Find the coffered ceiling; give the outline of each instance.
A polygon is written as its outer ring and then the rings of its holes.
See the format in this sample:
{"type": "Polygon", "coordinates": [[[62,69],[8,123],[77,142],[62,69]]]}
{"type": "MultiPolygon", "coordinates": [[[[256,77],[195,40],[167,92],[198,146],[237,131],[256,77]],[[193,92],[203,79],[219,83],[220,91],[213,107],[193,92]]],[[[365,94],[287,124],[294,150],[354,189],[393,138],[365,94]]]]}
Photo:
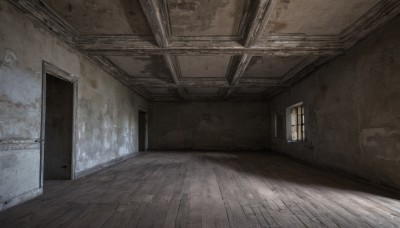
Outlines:
{"type": "Polygon", "coordinates": [[[90,57],[93,61],[130,88],[149,100],[263,100],[268,99],[312,72],[321,65],[345,51],[400,13],[400,1],[395,0],[219,0],[66,0],[8,0],[33,19],[41,23],[62,40],[90,57]]]}

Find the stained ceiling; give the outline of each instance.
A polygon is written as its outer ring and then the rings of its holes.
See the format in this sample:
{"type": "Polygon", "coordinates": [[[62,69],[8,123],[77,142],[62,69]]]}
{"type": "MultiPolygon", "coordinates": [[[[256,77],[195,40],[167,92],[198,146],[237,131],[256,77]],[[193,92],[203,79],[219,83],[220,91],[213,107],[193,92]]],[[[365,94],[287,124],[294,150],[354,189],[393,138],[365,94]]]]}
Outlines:
{"type": "Polygon", "coordinates": [[[9,1],[45,25],[49,30],[72,46],[86,54],[107,71],[126,85],[149,100],[265,100],[270,98],[312,72],[321,65],[340,54],[380,27],[400,12],[400,4],[398,0],[223,0],[69,0],[45,0],[37,1],[25,0],[9,1]]]}

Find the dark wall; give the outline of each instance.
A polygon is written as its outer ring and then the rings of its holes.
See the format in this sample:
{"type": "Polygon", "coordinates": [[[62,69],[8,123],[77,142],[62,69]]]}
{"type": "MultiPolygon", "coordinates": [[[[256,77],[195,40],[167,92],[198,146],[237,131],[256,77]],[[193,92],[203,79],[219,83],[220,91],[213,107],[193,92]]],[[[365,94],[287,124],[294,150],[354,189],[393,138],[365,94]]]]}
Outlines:
{"type": "Polygon", "coordinates": [[[155,150],[261,150],[266,149],[270,131],[269,128],[269,120],[268,107],[266,103],[258,102],[152,102],[149,116],[149,148],[155,150]]]}
{"type": "Polygon", "coordinates": [[[306,133],[307,141],[303,143],[287,143],[284,136],[278,139],[272,139],[272,148],[277,151],[309,161],[347,171],[371,180],[393,186],[400,187],[400,66],[400,16],[384,28],[346,53],[345,55],[334,60],[284,93],[272,100],[270,104],[271,110],[285,116],[285,108],[301,101],[305,103],[306,123],[306,133]]]}

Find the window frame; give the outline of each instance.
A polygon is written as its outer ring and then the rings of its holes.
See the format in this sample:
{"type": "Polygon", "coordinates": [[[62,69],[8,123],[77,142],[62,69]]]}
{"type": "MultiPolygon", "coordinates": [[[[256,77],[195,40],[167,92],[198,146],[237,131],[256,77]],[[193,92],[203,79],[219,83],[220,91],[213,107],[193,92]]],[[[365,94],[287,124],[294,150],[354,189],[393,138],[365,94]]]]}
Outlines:
{"type": "Polygon", "coordinates": [[[278,138],[279,138],[278,121],[278,115],[276,111],[273,111],[271,114],[271,131],[273,138],[277,139],[278,138]]]}
{"type": "Polygon", "coordinates": [[[286,122],[287,142],[290,143],[302,142],[306,141],[306,137],[305,130],[306,126],[305,107],[303,102],[300,102],[286,108],[286,122]],[[295,116],[295,121],[293,121],[293,113],[295,116]],[[295,130],[296,137],[295,138],[293,134],[295,130]]]}

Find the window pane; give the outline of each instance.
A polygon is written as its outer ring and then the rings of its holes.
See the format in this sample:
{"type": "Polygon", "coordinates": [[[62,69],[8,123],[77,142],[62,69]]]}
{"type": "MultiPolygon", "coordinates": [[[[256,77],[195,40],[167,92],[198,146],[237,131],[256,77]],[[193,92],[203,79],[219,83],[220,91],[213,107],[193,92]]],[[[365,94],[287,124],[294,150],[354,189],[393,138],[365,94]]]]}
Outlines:
{"type": "Polygon", "coordinates": [[[297,123],[300,125],[302,123],[301,119],[301,115],[300,113],[297,117],[297,123]]]}
{"type": "Polygon", "coordinates": [[[273,125],[274,133],[274,137],[277,138],[278,136],[278,128],[277,124],[278,126],[277,122],[278,122],[277,118],[277,114],[274,114],[273,125]]]}
{"type": "Polygon", "coordinates": [[[293,141],[297,141],[297,126],[292,126],[292,132],[291,130],[292,134],[292,139],[293,141]]]}
{"type": "Polygon", "coordinates": [[[291,111],[291,124],[292,126],[297,124],[297,117],[296,110],[294,107],[291,111]]]}
{"type": "Polygon", "coordinates": [[[302,137],[301,127],[298,127],[297,131],[298,139],[298,140],[302,140],[302,139],[301,135],[302,137]]]}
{"type": "Polygon", "coordinates": [[[304,107],[303,105],[299,105],[299,106],[292,107],[290,108],[290,112],[288,117],[290,118],[290,131],[288,135],[291,138],[288,140],[295,141],[304,141],[305,139],[305,125],[304,127],[305,121],[304,107]]]}

